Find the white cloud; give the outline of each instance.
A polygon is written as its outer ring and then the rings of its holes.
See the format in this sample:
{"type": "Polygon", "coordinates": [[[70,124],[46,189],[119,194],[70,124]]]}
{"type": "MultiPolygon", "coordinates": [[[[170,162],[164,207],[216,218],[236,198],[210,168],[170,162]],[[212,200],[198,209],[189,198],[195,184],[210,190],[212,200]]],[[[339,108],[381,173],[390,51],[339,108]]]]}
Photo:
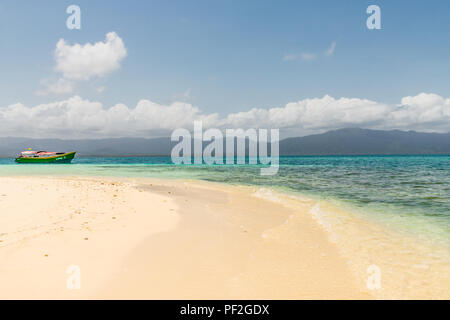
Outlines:
{"type": "Polygon", "coordinates": [[[45,88],[36,91],[37,96],[38,95],[59,94],[68,94],[73,92],[74,90],[74,84],[73,82],[63,78],[59,78],[56,82],[51,82],[45,81],[41,84],[43,84],[45,88]]]}
{"type": "Polygon", "coordinates": [[[445,132],[450,132],[450,99],[445,99],[435,94],[422,93],[412,97],[404,97],[399,105],[391,105],[366,99],[348,98],[342,98],[336,99],[327,95],[322,98],[306,99],[296,102],[289,103],[283,107],[264,109],[253,108],[249,111],[231,114],[226,117],[223,125],[234,127],[270,127],[283,129],[293,134],[306,134],[320,132],[333,129],[354,126],[377,129],[394,129],[428,131],[445,132]]]}
{"type": "Polygon", "coordinates": [[[312,53],[301,53],[300,56],[301,60],[306,61],[312,61],[316,59],[316,54],[312,53]]]}
{"type": "MultiPolygon", "coordinates": [[[[56,62],[55,68],[58,72],[62,73],[62,77],[52,84],[46,80],[42,81],[43,88],[36,91],[36,95],[61,94],[66,94],[74,92],[76,81],[85,81],[95,77],[101,77],[119,68],[121,61],[127,56],[127,51],[121,38],[114,32],[110,32],[106,34],[106,38],[104,42],[98,42],[94,44],[89,43],[68,45],[65,40],[61,39],[57,42],[54,54],[56,62]]],[[[99,93],[103,92],[106,87],[99,87],[94,89],[99,93]]]]}
{"type": "Polygon", "coordinates": [[[127,55],[127,51],[121,38],[114,32],[109,32],[104,42],[98,42],[94,44],[88,43],[82,45],[77,43],[72,45],[68,44],[64,39],[60,39],[56,45],[55,53],[56,65],[56,70],[62,73],[64,78],[72,80],[88,80],[93,77],[101,77],[119,68],[121,60],[127,55]]]}
{"type": "Polygon", "coordinates": [[[295,54],[285,54],[282,59],[284,61],[291,61],[298,60],[307,61],[311,61],[316,60],[317,56],[317,55],[313,53],[309,53],[303,52],[305,53],[295,54]]]}
{"type": "Polygon", "coordinates": [[[430,127],[438,129],[442,131],[450,131],[450,99],[445,99],[437,94],[430,94],[422,93],[416,96],[410,96],[402,98],[401,104],[391,115],[394,122],[405,127],[412,127],[421,130],[428,130],[430,127]]]}
{"type": "MultiPolygon", "coordinates": [[[[312,61],[316,60],[318,56],[316,53],[303,52],[299,54],[285,54],[282,59],[284,61],[293,61],[297,60],[308,61],[312,61]]],[[[325,52],[325,56],[329,56],[333,55],[336,47],[337,42],[333,41],[330,46],[325,52]]]]}
{"type": "Polygon", "coordinates": [[[330,47],[326,52],[325,54],[328,56],[329,56],[333,55],[336,47],[336,41],[333,41],[330,46],[330,47]]]}
{"type": "Polygon", "coordinates": [[[75,96],[67,100],[27,107],[19,103],[5,107],[0,107],[0,136],[58,137],[69,138],[91,138],[133,136],[146,137],[168,135],[175,128],[192,128],[193,120],[203,120],[204,127],[235,128],[280,128],[283,136],[302,135],[321,132],[328,130],[353,126],[376,129],[395,129],[444,132],[450,131],[450,100],[435,94],[422,93],[415,96],[401,98],[401,104],[395,105],[357,98],[334,98],[327,95],[321,98],[306,99],[270,109],[255,108],[245,112],[232,113],[222,118],[215,114],[202,113],[199,108],[188,103],[178,102],[167,105],[163,105],[146,100],[140,100],[134,108],[119,103],[107,109],[100,102],[94,102],[75,96]]]}
{"type": "Polygon", "coordinates": [[[140,100],[134,108],[130,108],[123,104],[117,104],[107,109],[103,107],[101,103],[89,101],[78,96],[75,96],[69,99],[51,103],[37,105],[30,108],[19,103],[6,107],[0,108],[0,136],[56,137],[71,138],[92,138],[130,136],[151,136],[158,132],[170,132],[173,128],[182,127],[190,128],[195,120],[203,120],[206,126],[217,122],[217,114],[203,115],[198,108],[186,103],[176,102],[169,105],[162,105],[146,100],[140,100]]]}
{"type": "Polygon", "coordinates": [[[331,129],[342,127],[359,125],[361,126],[372,125],[376,122],[384,118],[389,112],[389,106],[369,100],[361,99],[352,99],[344,98],[336,99],[327,95],[322,98],[307,99],[296,102],[287,103],[287,106],[268,109],[253,109],[249,111],[232,114],[228,115],[225,122],[229,126],[269,127],[280,128],[309,132],[325,129],[331,129]]]}

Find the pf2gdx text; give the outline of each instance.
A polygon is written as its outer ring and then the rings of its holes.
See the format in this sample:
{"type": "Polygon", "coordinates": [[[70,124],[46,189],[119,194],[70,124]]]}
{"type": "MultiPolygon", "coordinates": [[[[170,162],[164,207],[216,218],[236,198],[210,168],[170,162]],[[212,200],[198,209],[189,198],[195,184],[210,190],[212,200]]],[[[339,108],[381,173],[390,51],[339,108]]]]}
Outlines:
{"type": "Polygon", "coordinates": [[[245,305],[230,305],[226,304],[221,308],[216,307],[196,306],[189,304],[180,308],[180,315],[206,315],[208,318],[212,316],[214,312],[221,313],[228,315],[269,315],[269,305],[251,305],[253,304],[245,305]]]}

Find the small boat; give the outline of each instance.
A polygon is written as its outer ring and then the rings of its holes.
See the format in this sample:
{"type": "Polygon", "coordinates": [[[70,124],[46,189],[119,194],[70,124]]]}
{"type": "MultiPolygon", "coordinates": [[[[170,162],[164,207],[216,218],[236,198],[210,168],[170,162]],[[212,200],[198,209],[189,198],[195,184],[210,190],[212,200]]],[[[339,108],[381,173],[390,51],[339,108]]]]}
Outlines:
{"type": "Polygon", "coordinates": [[[70,163],[75,156],[76,151],[67,153],[61,152],[34,151],[28,150],[30,151],[25,151],[21,152],[20,156],[14,159],[18,163],[70,163]]]}

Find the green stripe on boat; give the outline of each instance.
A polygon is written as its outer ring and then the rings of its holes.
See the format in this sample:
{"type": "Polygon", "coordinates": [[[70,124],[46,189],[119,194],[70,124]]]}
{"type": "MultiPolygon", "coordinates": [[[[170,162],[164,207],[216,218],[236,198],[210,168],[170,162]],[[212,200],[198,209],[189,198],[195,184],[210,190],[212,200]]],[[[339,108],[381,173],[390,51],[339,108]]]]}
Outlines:
{"type": "Polygon", "coordinates": [[[23,156],[15,158],[16,163],[70,163],[75,156],[76,152],[70,152],[68,153],[58,154],[53,156],[45,157],[25,157],[23,156]]]}

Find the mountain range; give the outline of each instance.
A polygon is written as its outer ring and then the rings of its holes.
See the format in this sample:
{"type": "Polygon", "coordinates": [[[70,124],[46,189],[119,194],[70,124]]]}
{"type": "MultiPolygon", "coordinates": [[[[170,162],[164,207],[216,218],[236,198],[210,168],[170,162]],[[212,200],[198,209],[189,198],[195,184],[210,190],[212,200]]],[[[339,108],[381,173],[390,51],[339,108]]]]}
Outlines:
{"type": "MultiPolygon", "coordinates": [[[[354,128],[346,128],[308,136],[287,138],[280,141],[280,155],[356,155],[383,154],[387,155],[400,154],[450,154],[450,133],[427,133],[412,131],[389,130],[391,131],[354,128]]],[[[79,156],[95,156],[170,155],[172,148],[177,142],[171,142],[169,137],[157,138],[119,138],[75,140],[55,139],[42,139],[7,137],[0,137],[0,157],[11,157],[28,148],[35,150],[64,151],[76,150],[79,156]]]]}

